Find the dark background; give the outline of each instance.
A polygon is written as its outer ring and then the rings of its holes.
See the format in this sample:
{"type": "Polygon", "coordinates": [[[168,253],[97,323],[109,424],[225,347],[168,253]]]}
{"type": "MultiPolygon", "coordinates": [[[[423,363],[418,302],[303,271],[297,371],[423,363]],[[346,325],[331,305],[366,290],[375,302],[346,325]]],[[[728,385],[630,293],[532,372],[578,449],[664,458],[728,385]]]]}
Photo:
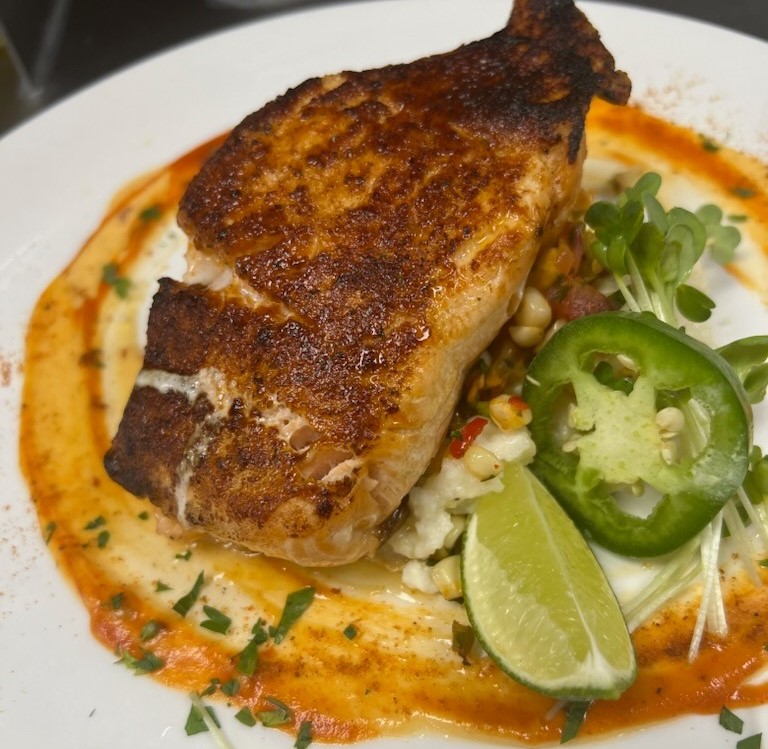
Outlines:
{"type": "MultiPolygon", "coordinates": [[[[268,16],[326,4],[328,0],[0,0],[0,135],[60,98],[103,76],[152,53],[217,30],[268,16]]],[[[700,19],[768,40],[768,0],[633,0],[623,3],[652,8],[700,19]]],[[[767,75],[763,71],[758,74],[765,83],[767,75]]],[[[358,2],[362,0],[334,0],[338,2],[358,2]]]]}

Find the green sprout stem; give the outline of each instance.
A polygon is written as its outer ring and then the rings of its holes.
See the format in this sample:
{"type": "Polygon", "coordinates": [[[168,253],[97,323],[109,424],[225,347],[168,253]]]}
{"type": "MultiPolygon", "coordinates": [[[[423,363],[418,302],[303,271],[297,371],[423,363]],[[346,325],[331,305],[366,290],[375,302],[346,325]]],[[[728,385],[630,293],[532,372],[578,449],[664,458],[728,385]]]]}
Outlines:
{"type": "Polygon", "coordinates": [[[631,253],[627,253],[626,262],[627,268],[637,300],[637,311],[652,311],[661,319],[665,319],[656,312],[657,305],[651,297],[648,291],[639,268],[634,258],[631,253]]]}
{"type": "Polygon", "coordinates": [[[742,487],[737,492],[737,498],[751,522],[757,530],[765,546],[768,547],[768,524],[766,524],[764,517],[750,500],[746,492],[742,487]]]}
{"type": "Polygon", "coordinates": [[[725,615],[719,576],[719,552],[722,529],[723,511],[702,531],[700,548],[701,552],[703,584],[700,603],[693,634],[689,648],[688,658],[689,662],[693,662],[698,654],[705,628],[723,636],[727,631],[727,621],[725,615]]]}
{"type": "MultiPolygon", "coordinates": [[[[657,174],[648,173],[617,197],[616,203],[597,202],[587,212],[585,221],[594,232],[594,241],[587,246],[593,258],[612,275],[628,309],[637,312],[649,312],[670,326],[680,327],[679,314],[693,321],[706,321],[714,304],[708,297],[684,284],[696,262],[706,249],[717,262],[731,261],[741,236],[735,227],[722,225],[723,212],[715,206],[703,206],[695,214],[678,207],[666,212],[656,197],[662,180],[657,174]]],[[[751,580],[759,586],[761,579],[755,560],[754,541],[743,518],[747,519],[764,546],[768,549],[768,511],[761,497],[750,497],[745,488],[741,488],[710,524],[697,536],[668,557],[653,580],[623,606],[629,628],[634,629],[664,604],[676,596],[698,579],[702,581],[702,594],[689,652],[689,660],[696,658],[705,629],[723,634],[728,630],[719,572],[719,556],[723,529],[727,529],[751,580]]],[[[683,396],[675,396],[672,403],[684,413],[685,427],[679,437],[686,454],[693,456],[705,449],[708,439],[708,417],[699,404],[683,396]]],[[[761,369],[766,367],[763,339],[746,339],[731,345],[731,355],[741,362],[740,376],[747,389],[747,373],[751,376],[757,401],[762,399],[768,378],[761,369]]]]}
{"type": "Polygon", "coordinates": [[[684,590],[698,578],[701,572],[701,563],[698,551],[699,545],[698,539],[692,539],[676,551],[663,566],[650,583],[631,599],[624,604],[623,608],[628,627],[631,631],[635,629],[666,603],[684,590]]]}
{"type": "Polygon", "coordinates": [[[735,502],[728,502],[723,509],[724,520],[730,534],[739,550],[739,558],[745,570],[753,585],[760,586],[761,580],[754,559],[754,548],[747,529],[739,513],[735,502]]]}
{"type": "Polygon", "coordinates": [[[212,719],[204,702],[196,692],[190,692],[189,697],[196,710],[220,749],[236,749],[230,741],[219,726],[212,719]]]}
{"type": "Polygon", "coordinates": [[[642,308],[638,303],[634,296],[626,284],[622,275],[614,272],[613,275],[617,286],[624,299],[627,308],[634,312],[641,312],[642,308]]]}

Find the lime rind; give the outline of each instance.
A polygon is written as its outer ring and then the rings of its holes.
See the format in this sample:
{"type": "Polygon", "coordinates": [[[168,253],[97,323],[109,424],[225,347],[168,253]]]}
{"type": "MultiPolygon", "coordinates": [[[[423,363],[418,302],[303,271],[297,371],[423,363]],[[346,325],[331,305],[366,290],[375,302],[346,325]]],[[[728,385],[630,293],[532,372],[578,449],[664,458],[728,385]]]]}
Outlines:
{"type": "Polygon", "coordinates": [[[466,531],[462,561],[463,593],[468,614],[480,644],[503,671],[522,683],[542,693],[565,699],[617,698],[632,682],[636,674],[636,661],[630,637],[616,598],[599,564],[580,532],[542,484],[525,467],[511,463],[504,471],[504,491],[482,496],[466,531]]]}

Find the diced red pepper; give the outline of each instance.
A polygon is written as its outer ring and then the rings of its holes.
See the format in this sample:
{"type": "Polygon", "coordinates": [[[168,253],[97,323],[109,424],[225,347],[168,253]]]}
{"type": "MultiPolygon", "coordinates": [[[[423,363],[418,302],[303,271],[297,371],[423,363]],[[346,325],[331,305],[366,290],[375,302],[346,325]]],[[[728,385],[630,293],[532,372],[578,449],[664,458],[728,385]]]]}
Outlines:
{"type": "Polygon", "coordinates": [[[508,400],[509,404],[517,411],[522,414],[522,413],[530,408],[526,401],[520,397],[515,395],[511,395],[508,400]]]}
{"type": "Polygon", "coordinates": [[[471,419],[459,430],[459,435],[453,438],[449,444],[449,451],[452,457],[459,460],[480,434],[488,422],[488,419],[479,416],[471,419]]]}

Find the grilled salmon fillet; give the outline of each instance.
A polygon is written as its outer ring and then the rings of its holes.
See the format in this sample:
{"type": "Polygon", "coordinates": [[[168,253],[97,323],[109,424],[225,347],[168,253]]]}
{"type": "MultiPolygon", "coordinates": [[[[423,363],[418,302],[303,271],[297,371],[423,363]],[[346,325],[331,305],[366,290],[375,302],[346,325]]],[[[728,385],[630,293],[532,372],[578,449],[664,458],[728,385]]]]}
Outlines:
{"type": "Polygon", "coordinates": [[[151,309],[145,360],[104,465],[113,479],[183,525],[248,548],[310,566],[343,564],[373,552],[382,541],[390,518],[433,457],[445,433],[467,369],[510,317],[539,248],[558,232],[578,193],[584,150],[584,121],[593,95],[624,104],[631,88],[589,22],[570,0],[516,0],[507,28],[487,39],[411,63],[308,80],[244,119],[190,184],[177,216],[190,241],[187,276],[180,282],[163,278],[151,309]]]}

